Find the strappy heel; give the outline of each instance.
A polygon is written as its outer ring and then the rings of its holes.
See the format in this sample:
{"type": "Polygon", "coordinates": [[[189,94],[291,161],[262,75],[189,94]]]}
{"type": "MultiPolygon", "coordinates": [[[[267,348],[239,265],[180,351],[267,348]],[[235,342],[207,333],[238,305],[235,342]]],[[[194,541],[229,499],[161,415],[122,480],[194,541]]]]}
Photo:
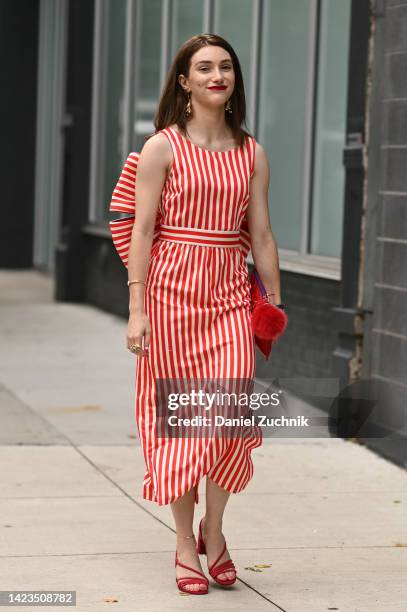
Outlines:
{"type": "MultiPolygon", "coordinates": [[[[203,573],[198,570],[180,562],[177,550],[175,553],[175,567],[179,566],[192,572],[196,573],[199,577],[188,576],[176,578],[176,582],[178,587],[180,591],[190,594],[197,595],[204,594],[208,593],[209,582],[207,578],[203,573]],[[202,584],[206,586],[206,589],[190,590],[184,587],[189,584],[202,585],[202,584]]],[[[182,536],[188,539],[195,536],[182,536]]]]}
{"type": "MultiPolygon", "coordinates": [[[[220,585],[225,586],[229,586],[235,583],[237,578],[237,574],[235,566],[232,560],[230,559],[219,565],[217,565],[219,561],[225,553],[227,546],[225,541],[223,549],[221,553],[215,561],[210,567],[208,564],[208,569],[209,573],[215,582],[220,585]],[[220,580],[217,575],[230,571],[234,571],[235,575],[234,578],[220,580]]],[[[202,518],[199,525],[198,541],[197,544],[197,550],[198,554],[206,554],[206,546],[202,534],[202,518]]]]}

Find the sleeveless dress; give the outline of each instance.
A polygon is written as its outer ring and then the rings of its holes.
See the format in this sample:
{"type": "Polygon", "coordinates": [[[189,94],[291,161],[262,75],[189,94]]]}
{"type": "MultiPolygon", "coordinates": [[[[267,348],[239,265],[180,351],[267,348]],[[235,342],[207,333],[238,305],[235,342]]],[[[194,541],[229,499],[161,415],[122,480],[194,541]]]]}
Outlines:
{"type": "MultiPolygon", "coordinates": [[[[237,493],[244,489],[253,475],[252,450],[261,445],[261,433],[258,427],[250,427],[244,435],[220,437],[159,437],[157,430],[157,379],[253,379],[255,370],[255,345],[250,319],[250,288],[247,263],[239,241],[239,233],[249,200],[249,185],[254,169],[255,139],[247,136],[243,146],[220,152],[208,150],[194,144],[175,129],[170,127],[160,130],[169,140],[173,153],[173,163],[164,185],[158,209],[156,226],[160,228],[152,247],[144,294],[144,307],[151,325],[149,356],[136,356],[135,397],[135,414],[146,466],[142,496],[161,505],[171,503],[194,487],[205,474],[226,491],[237,493]]],[[[197,486],[195,502],[199,501],[197,486]]]]}

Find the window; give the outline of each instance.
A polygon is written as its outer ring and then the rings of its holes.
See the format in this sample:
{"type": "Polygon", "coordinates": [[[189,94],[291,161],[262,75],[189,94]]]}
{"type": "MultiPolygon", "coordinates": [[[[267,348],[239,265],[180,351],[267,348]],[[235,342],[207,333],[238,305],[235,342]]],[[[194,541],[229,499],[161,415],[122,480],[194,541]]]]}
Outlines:
{"type": "Polygon", "coordinates": [[[309,252],[313,254],[340,257],[343,225],[342,218],[343,209],[345,172],[342,162],[342,155],[345,144],[347,77],[347,72],[350,20],[350,0],[342,0],[338,3],[333,0],[321,2],[316,105],[315,113],[313,185],[312,194],[311,222],[309,240],[309,252]]]}
{"type": "Polygon", "coordinates": [[[171,22],[171,51],[169,59],[169,64],[175,56],[180,46],[190,37],[203,32],[203,5],[202,0],[174,0],[172,17],[171,22]]]}
{"type": "Polygon", "coordinates": [[[133,149],[138,151],[143,147],[144,137],[154,131],[153,120],[160,95],[169,66],[179,47],[186,39],[195,34],[201,32],[203,15],[201,0],[173,0],[172,5],[172,14],[168,13],[170,4],[162,0],[139,0],[136,21],[137,34],[136,38],[139,42],[135,53],[134,66],[136,76],[134,93],[135,113],[134,131],[132,136],[134,145],[133,149]],[[167,48],[171,48],[171,53],[167,53],[167,48]]]}
{"type": "Polygon", "coordinates": [[[153,131],[152,119],[154,115],[160,92],[160,83],[163,40],[163,0],[138,0],[135,23],[136,33],[135,39],[136,45],[134,56],[131,60],[135,74],[134,95],[134,103],[133,132],[131,136],[132,150],[140,151],[144,143],[144,136],[153,131]]]}
{"type": "Polygon", "coordinates": [[[122,160],[124,81],[126,3],[113,0],[97,0],[95,7],[94,70],[92,112],[92,137],[90,211],[89,217],[92,222],[99,222],[108,217],[106,202],[110,201],[111,195],[118,178],[117,174],[122,160]]]}
{"type": "Polygon", "coordinates": [[[245,88],[247,123],[248,130],[254,134],[255,116],[255,105],[256,73],[258,18],[258,2],[247,2],[247,0],[215,0],[214,7],[214,33],[224,37],[233,47],[239,59],[241,66],[245,88]]]}
{"type": "Polygon", "coordinates": [[[153,119],[168,70],[179,47],[190,36],[203,32],[215,32],[230,41],[240,60],[244,79],[247,104],[247,127],[267,151],[271,168],[270,201],[270,218],[278,242],[282,267],[339,278],[344,190],[344,172],[342,154],[345,138],[348,51],[351,0],[215,0],[96,0],[94,107],[92,174],[91,221],[108,219],[108,202],[128,151],[141,150],[146,135],[154,130],[153,119]]]}
{"type": "Polygon", "coordinates": [[[305,266],[312,267],[316,262],[340,269],[338,265],[317,258],[340,258],[344,188],[344,171],[342,163],[342,152],[345,140],[348,46],[350,14],[350,0],[337,1],[333,0],[291,0],[283,3],[278,0],[264,2],[259,88],[258,138],[268,152],[272,174],[270,192],[270,218],[281,249],[286,258],[303,262],[305,266]]]}
{"type": "Polygon", "coordinates": [[[267,151],[272,173],[270,189],[270,219],[280,247],[295,251],[300,250],[303,225],[303,210],[306,199],[308,177],[304,167],[307,162],[309,131],[308,123],[311,113],[310,97],[312,86],[311,74],[314,24],[310,17],[312,0],[290,0],[286,2],[271,0],[264,5],[259,96],[258,139],[267,151]]]}

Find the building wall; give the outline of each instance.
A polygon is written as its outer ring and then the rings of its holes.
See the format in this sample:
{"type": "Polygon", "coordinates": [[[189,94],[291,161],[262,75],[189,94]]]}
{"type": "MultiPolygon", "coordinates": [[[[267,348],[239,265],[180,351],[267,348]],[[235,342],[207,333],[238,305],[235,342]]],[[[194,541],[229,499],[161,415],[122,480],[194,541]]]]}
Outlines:
{"type": "Polygon", "coordinates": [[[380,450],[387,456],[404,465],[407,461],[407,292],[407,81],[407,0],[389,0],[375,4],[375,32],[373,41],[372,90],[369,107],[370,123],[370,149],[368,159],[368,204],[366,217],[364,295],[364,307],[369,314],[366,318],[364,350],[364,376],[372,379],[378,390],[377,422],[383,426],[386,434],[376,440],[369,440],[368,444],[380,450]]]}

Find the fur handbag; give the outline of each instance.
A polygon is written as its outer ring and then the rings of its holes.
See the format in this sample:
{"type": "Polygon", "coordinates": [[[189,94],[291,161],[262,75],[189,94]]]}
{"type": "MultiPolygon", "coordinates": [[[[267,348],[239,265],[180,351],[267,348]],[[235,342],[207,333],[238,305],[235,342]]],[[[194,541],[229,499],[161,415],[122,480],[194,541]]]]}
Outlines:
{"type": "Polygon", "coordinates": [[[285,331],[288,322],[288,318],[284,310],[270,303],[269,304],[267,293],[265,288],[255,267],[250,276],[251,300],[251,320],[252,328],[256,343],[267,361],[269,358],[273,342],[285,331]]]}

